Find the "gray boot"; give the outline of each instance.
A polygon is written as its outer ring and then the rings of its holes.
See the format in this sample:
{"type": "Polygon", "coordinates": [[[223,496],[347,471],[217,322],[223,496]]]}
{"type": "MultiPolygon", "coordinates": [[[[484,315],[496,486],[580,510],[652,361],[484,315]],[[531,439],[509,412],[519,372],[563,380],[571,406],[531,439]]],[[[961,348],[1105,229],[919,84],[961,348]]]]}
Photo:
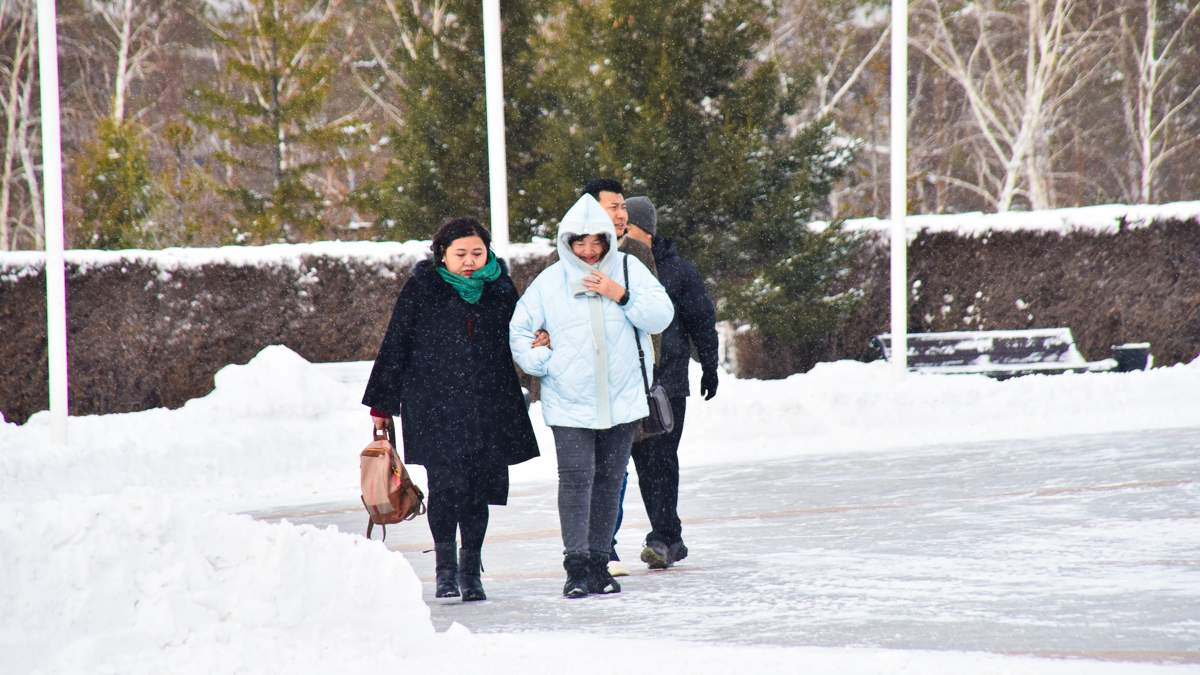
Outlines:
{"type": "Polygon", "coordinates": [[[439,598],[450,597],[456,597],[460,595],[459,586],[457,578],[459,569],[455,542],[448,543],[435,543],[435,558],[436,584],[435,597],[439,598]]]}

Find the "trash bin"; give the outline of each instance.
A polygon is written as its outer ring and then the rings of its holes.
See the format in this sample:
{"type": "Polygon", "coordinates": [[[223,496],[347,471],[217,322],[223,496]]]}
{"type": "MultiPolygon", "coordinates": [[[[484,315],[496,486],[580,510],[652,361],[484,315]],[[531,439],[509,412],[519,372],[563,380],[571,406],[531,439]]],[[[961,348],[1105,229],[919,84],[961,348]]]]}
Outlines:
{"type": "Polygon", "coordinates": [[[1128,343],[1112,347],[1112,357],[1117,363],[1116,372],[1128,372],[1136,370],[1145,370],[1151,365],[1150,343],[1128,343]]]}

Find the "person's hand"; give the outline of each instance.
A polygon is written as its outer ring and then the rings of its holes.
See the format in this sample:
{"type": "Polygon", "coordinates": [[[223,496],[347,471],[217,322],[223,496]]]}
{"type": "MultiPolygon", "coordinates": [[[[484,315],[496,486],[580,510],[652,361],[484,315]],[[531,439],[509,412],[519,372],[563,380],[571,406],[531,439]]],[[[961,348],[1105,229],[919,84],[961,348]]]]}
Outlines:
{"type": "Polygon", "coordinates": [[[710,370],[704,372],[701,379],[700,389],[701,393],[705,400],[711,400],[716,394],[718,383],[718,375],[716,370],[710,370]]]}
{"type": "Polygon", "coordinates": [[[543,347],[551,348],[551,342],[549,333],[542,329],[540,329],[534,333],[534,339],[532,343],[532,348],[543,347]]]}
{"type": "Polygon", "coordinates": [[[609,298],[615,302],[619,302],[624,295],[626,290],[623,286],[612,279],[599,270],[592,270],[583,281],[584,288],[609,298]]]}
{"type": "Polygon", "coordinates": [[[387,428],[390,422],[390,418],[372,416],[374,428],[382,430],[387,428]]]}

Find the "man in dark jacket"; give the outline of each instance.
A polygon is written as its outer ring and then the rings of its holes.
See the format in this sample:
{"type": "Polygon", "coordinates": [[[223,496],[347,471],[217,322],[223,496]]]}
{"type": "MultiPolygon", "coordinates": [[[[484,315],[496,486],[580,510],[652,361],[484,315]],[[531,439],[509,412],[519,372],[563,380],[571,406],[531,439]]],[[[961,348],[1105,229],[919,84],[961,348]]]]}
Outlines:
{"type": "Polygon", "coordinates": [[[680,256],[671,240],[657,236],[656,207],[645,197],[631,197],[626,203],[629,221],[629,236],[650,246],[654,256],[659,279],[674,304],[676,317],[662,334],[661,353],[655,368],[655,381],[662,383],[669,393],[675,420],[674,429],[669,433],[651,437],[634,443],[632,455],[637,471],[642,497],[653,529],[646,537],[641,559],[652,569],[666,568],[687,556],[688,551],[682,540],[681,523],[677,513],[679,468],[678,450],[686,409],[686,399],[690,394],[688,364],[694,345],[702,370],[700,393],[708,401],[715,396],[717,388],[718,339],[715,327],[715,309],[695,266],[680,256]]]}

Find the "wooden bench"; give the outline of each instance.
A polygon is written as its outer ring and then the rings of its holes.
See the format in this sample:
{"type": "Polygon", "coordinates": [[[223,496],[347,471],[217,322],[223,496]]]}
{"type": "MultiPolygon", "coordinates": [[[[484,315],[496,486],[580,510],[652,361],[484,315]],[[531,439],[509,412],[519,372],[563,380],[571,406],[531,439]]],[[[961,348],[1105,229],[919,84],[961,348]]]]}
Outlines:
{"type": "MultiPolygon", "coordinates": [[[[911,371],[945,374],[980,374],[999,379],[1035,374],[1053,374],[1071,372],[1121,372],[1146,368],[1150,362],[1148,343],[1127,344],[1113,347],[1113,357],[1097,361],[1087,361],[1079,351],[1069,328],[923,333],[910,334],[907,338],[907,365],[911,371]]],[[[892,359],[891,334],[881,334],[870,339],[870,348],[875,358],[892,359]]]]}

